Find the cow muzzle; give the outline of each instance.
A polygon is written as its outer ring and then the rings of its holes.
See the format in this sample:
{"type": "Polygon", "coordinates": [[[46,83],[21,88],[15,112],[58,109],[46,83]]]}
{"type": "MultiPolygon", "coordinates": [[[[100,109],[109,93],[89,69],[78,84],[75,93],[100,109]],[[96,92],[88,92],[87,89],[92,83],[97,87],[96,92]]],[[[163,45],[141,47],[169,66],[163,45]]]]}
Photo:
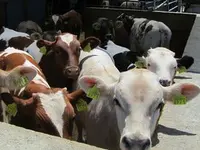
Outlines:
{"type": "Polygon", "coordinates": [[[69,78],[73,79],[77,79],[79,75],[80,71],[80,70],[78,66],[69,66],[65,68],[64,71],[64,75],[69,78]]]}
{"type": "Polygon", "coordinates": [[[167,80],[160,79],[159,81],[162,86],[166,87],[171,85],[171,81],[167,80]]]}
{"type": "Polygon", "coordinates": [[[121,141],[121,143],[126,150],[138,149],[139,150],[149,150],[151,145],[151,143],[150,139],[146,138],[148,139],[134,139],[128,136],[124,136],[121,141]]]}

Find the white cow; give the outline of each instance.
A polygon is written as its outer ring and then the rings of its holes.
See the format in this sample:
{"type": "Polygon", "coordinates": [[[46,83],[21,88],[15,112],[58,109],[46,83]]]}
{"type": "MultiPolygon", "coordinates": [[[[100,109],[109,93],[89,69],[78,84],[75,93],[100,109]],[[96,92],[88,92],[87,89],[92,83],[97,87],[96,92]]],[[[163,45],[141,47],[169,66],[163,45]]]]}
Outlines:
{"type": "Polygon", "coordinates": [[[30,37],[27,33],[19,32],[16,31],[5,27],[1,27],[0,30],[0,39],[1,43],[3,41],[5,41],[6,45],[4,46],[8,46],[8,42],[11,38],[21,36],[21,37],[25,37],[30,38],[30,37]]]}
{"type": "Polygon", "coordinates": [[[152,72],[145,69],[134,69],[121,73],[117,70],[109,56],[105,52],[95,49],[90,52],[81,52],[81,62],[82,70],[78,82],[81,88],[86,92],[92,86],[96,85],[100,92],[100,96],[98,100],[92,100],[86,113],[85,123],[84,125],[87,139],[87,143],[93,145],[104,148],[114,150],[120,149],[125,150],[149,150],[151,147],[151,137],[155,130],[162,107],[165,101],[172,101],[173,96],[181,93],[186,96],[190,100],[200,92],[200,88],[198,86],[191,83],[182,83],[167,87],[162,87],[159,82],[157,75],[152,72]]]}
{"type": "Polygon", "coordinates": [[[168,49],[163,47],[158,47],[156,48],[152,48],[147,51],[147,57],[140,58],[138,58],[144,62],[146,68],[151,71],[157,74],[159,78],[159,83],[160,81],[161,85],[166,86],[172,85],[174,77],[176,73],[178,66],[176,58],[174,57],[175,55],[175,53],[168,49]]]}

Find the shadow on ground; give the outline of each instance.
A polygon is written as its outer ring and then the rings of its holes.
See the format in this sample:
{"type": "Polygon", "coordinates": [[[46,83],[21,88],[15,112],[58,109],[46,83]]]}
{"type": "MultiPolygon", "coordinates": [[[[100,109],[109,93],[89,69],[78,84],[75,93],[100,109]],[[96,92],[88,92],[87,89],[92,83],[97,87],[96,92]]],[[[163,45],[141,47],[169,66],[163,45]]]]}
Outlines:
{"type": "Polygon", "coordinates": [[[195,136],[196,134],[191,133],[183,131],[182,131],[172,128],[167,127],[162,125],[158,125],[157,129],[156,129],[155,133],[152,138],[152,146],[156,146],[159,142],[158,135],[158,133],[161,133],[173,136],[180,136],[184,135],[189,136],[195,136]]]}

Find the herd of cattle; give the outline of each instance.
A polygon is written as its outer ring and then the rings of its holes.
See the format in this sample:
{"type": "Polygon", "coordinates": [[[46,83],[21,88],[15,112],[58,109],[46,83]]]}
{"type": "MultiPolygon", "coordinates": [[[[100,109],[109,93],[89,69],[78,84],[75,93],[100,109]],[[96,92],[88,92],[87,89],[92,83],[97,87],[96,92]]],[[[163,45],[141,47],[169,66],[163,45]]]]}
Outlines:
{"type": "Polygon", "coordinates": [[[151,149],[152,142],[151,138],[156,130],[157,125],[164,105],[166,101],[172,102],[174,96],[181,94],[187,97],[187,101],[191,100],[199,94],[200,90],[199,86],[192,83],[174,83],[173,81],[178,67],[184,66],[188,69],[193,63],[193,58],[189,56],[185,56],[182,58],[175,58],[175,53],[169,50],[171,36],[172,32],[164,23],[144,18],[135,18],[126,14],[122,14],[116,18],[115,22],[106,18],[100,18],[90,26],[94,34],[81,40],[78,40],[79,36],[83,30],[81,15],[72,10],[60,16],[54,14],[45,24],[48,30],[44,31],[35,22],[29,21],[25,21],[19,24],[16,31],[2,26],[0,29],[0,67],[1,71],[0,75],[1,97],[1,121],[37,131],[57,136],[64,138],[71,139],[74,125],[76,125],[78,132],[78,136],[75,140],[107,149],[138,150],[147,150],[151,149]],[[85,101],[88,105],[87,109],[79,112],[76,106],[80,99],[85,101]],[[98,97],[94,99],[88,97],[88,91],[95,86],[97,89],[98,97]],[[7,112],[9,104],[16,104],[17,108],[17,112],[14,116],[7,112]],[[119,33],[128,35],[130,39],[124,39],[130,44],[125,47],[126,43],[117,42],[120,38],[119,33]],[[135,64],[138,60],[144,62],[143,68],[138,68],[135,64]],[[26,84],[20,84],[20,81],[26,77],[26,84]]]}

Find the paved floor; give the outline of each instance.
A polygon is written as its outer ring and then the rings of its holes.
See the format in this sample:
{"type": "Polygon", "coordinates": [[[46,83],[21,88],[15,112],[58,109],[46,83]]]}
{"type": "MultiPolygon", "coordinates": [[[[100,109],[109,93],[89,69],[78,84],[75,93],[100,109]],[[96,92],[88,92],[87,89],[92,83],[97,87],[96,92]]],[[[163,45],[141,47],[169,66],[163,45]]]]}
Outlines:
{"type": "MultiPolygon", "coordinates": [[[[200,148],[200,95],[197,96],[197,97],[185,105],[180,106],[180,105],[167,104],[164,109],[163,115],[161,118],[159,127],[158,134],[159,143],[151,149],[154,150],[199,150],[200,148]]],[[[176,79],[177,82],[184,82],[186,81],[195,83],[200,86],[200,74],[188,73],[184,73],[179,75],[184,78],[180,79],[176,79]]]]}

